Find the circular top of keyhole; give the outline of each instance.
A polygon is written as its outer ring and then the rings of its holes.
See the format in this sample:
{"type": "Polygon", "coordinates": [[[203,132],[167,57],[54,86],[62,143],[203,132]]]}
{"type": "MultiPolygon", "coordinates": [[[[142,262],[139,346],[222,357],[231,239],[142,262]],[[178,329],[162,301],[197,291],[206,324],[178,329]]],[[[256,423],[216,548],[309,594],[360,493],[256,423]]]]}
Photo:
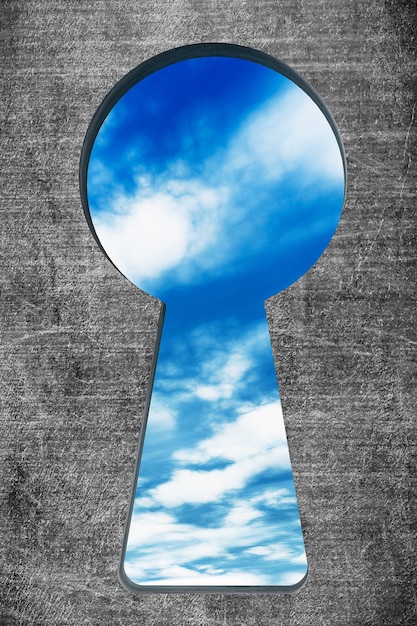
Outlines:
{"type": "Polygon", "coordinates": [[[137,286],[166,302],[176,293],[192,288],[200,293],[219,293],[246,289],[248,284],[257,285],[258,297],[266,299],[294,282],[312,266],[327,246],[340,219],[345,193],[345,160],[341,141],[332,117],[314,90],[292,70],[274,58],[249,48],[224,44],[202,44],[176,49],[157,56],[134,69],[118,83],[101,104],[89,127],[82,152],[80,174],[82,200],[86,216],[97,242],[115,266],[137,286]]]}

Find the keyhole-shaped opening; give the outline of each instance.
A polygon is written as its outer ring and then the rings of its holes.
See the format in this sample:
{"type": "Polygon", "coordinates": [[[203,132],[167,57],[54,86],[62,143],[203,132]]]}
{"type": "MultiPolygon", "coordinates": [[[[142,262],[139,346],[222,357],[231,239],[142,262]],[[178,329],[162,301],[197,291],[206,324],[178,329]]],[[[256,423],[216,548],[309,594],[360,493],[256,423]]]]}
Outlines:
{"type": "Polygon", "coordinates": [[[96,239],[115,266],[135,284],[161,300],[166,306],[153,385],[139,449],[138,464],[124,541],[120,572],[122,584],[135,591],[293,591],[303,584],[308,569],[263,302],[301,277],[322,254],[337,227],[344,201],[345,167],[341,142],[330,114],[310,86],[285,65],[255,50],[222,44],[188,46],[160,55],[132,71],[114,89],[99,108],[87,134],[81,162],[81,188],[85,212],[96,239]]]}

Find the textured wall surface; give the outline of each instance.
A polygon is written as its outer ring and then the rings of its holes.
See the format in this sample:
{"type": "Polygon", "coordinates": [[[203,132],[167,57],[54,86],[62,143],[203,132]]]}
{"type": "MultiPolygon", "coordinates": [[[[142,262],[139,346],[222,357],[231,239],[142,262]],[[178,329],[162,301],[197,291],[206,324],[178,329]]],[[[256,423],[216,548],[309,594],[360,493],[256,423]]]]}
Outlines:
{"type": "Polygon", "coordinates": [[[1,465],[0,621],[6,625],[186,625],[199,626],[404,625],[417,623],[415,351],[416,347],[416,170],[417,23],[415,2],[404,0],[228,0],[204,0],[15,1],[3,0],[1,7],[1,276],[1,465]],[[348,191],[342,222],[331,244],[317,265],[292,288],[270,300],[267,307],[310,568],[307,586],[295,596],[158,595],[130,596],[115,578],[160,305],[125,281],[100,253],[84,219],[78,191],[78,162],[84,135],[94,111],[113,84],[140,61],[168,48],[201,41],[223,41],[256,47],[290,64],[317,89],[334,115],[344,141],[348,166],[348,191]]]}

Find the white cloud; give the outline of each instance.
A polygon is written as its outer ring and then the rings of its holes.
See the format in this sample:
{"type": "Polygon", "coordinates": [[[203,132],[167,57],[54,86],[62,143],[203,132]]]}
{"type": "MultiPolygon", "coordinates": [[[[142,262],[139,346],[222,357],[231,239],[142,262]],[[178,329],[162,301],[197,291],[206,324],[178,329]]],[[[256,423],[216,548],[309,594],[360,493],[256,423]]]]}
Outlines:
{"type": "Polygon", "coordinates": [[[294,545],[294,538],[300,539],[287,531],[287,541],[278,543],[274,542],[277,529],[268,525],[255,509],[237,503],[218,527],[205,527],[182,523],[173,515],[157,512],[146,512],[136,517],[130,530],[126,563],[126,573],[133,580],[140,584],[179,584],[236,585],[240,584],[257,585],[275,585],[286,584],[288,567],[306,565],[305,554],[298,544],[294,545]],[[241,558],[245,559],[246,583],[241,575],[243,571],[241,558]],[[248,557],[253,557],[249,574],[247,563],[248,557]]]}
{"type": "Polygon", "coordinates": [[[225,468],[207,470],[179,469],[175,470],[170,480],[159,485],[150,491],[151,497],[163,507],[176,507],[188,503],[201,504],[219,500],[225,494],[231,491],[241,489],[249,479],[266,470],[278,471],[291,468],[279,400],[251,410],[239,416],[235,422],[222,425],[217,434],[199,443],[194,448],[181,450],[173,455],[180,464],[203,464],[212,461],[231,461],[225,468]]]}
{"type": "Polygon", "coordinates": [[[210,586],[214,585],[219,586],[253,586],[266,584],[265,577],[259,575],[255,575],[248,572],[233,572],[222,574],[218,574],[214,576],[209,574],[186,570],[186,577],[174,577],[162,578],[157,580],[145,581],[141,584],[158,585],[169,585],[188,586],[192,585],[203,586],[210,586]]]}
{"type": "Polygon", "coordinates": [[[271,449],[286,445],[286,436],[283,422],[281,405],[279,401],[274,401],[244,412],[233,422],[224,424],[219,428],[219,432],[211,437],[200,442],[195,448],[182,450],[175,453],[174,458],[182,463],[205,463],[212,460],[219,459],[234,461],[245,461],[257,456],[267,453],[271,449]]]}
{"type": "Polygon", "coordinates": [[[307,557],[305,551],[304,551],[296,556],[294,556],[291,558],[291,562],[292,564],[303,565],[307,566],[307,557]]]}
{"type": "Polygon", "coordinates": [[[168,567],[160,571],[158,578],[151,578],[147,579],[140,562],[126,564],[125,570],[128,577],[142,585],[159,586],[163,585],[172,586],[249,586],[264,585],[268,584],[265,577],[259,574],[254,574],[244,571],[223,572],[214,568],[210,570],[202,571],[179,566],[168,567]]]}
{"type": "MultiPolygon", "coordinates": [[[[252,364],[252,362],[245,350],[241,348],[234,351],[229,357],[224,345],[221,354],[217,354],[215,360],[211,359],[210,364],[212,383],[203,385],[199,384],[195,387],[194,392],[196,396],[204,400],[210,401],[214,401],[231,398],[236,392],[236,387],[252,364]]],[[[206,367],[209,361],[206,358],[206,367]]]]}
{"type": "Polygon", "coordinates": [[[153,391],[149,414],[152,418],[148,420],[148,430],[156,430],[160,431],[171,430],[175,427],[176,412],[171,401],[170,403],[168,399],[163,397],[155,391],[153,391]]]}
{"type": "Polygon", "coordinates": [[[285,96],[280,95],[270,101],[252,116],[234,140],[230,152],[233,156],[231,168],[239,171],[254,167],[254,171],[259,172],[265,180],[270,179],[278,180],[290,172],[298,170],[300,174],[300,188],[306,182],[310,182],[311,178],[325,180],[343,180],[343,163],[340,151],[333,132],[327,120],[317,105],[301,90],[295,86],[288,90],[285,96]]]}
{"type": "Polygon", "coordinates": [[[289,545],[285,544],[270,544],[267,546],[261,546],[248,549],[247,552],[253,554],[262,555],[266,560],[281,561],[292,563],[292,559],[294,558],[294,551],[289,545]]]}
{"type": "Polygon", "coordinates": [[[154,504],[154,500],[149,496],[141,496],[135,498],[134,503],[135,512],[139,512],[142,513],[144,509],[152,508],[154,504]]]}
{"type": "Polygon", "coordinates": [[[141,185],[133,199],[121,194],[112,202],[107,211],[101,212],[94,216],[94,226],[101,243],[109,256],[118,268],[129,278],[143,288],[151,288],[156,279],[168,270],[183,265],[184,279],[187,279],[187,263],[216,242],[220,211],[224,202],[223,191],[206,186],[195,180],[169,180],[151,189],[148,181],[142,177],[141,185]]]}
{"type": "Polygon", "coordinates": [[[225,518],[224,523],[227,526],[231,525],[240,527],[258,518],[262,517],[262,513],[260,510],[246,504],[239,503],[231,509],[225,518]]]}
{"type": "Polygon", "coordinates": [[[264,491],[249,500],[250,504],[255,505],[264,505],[270,508],[275,508],[277,509],[296,505],[297,501],[294,493],[289,491],[287,488],[279,488],[275,489],[267,488],[264,491]]]}
{"type": "Polygon", "coordinates": [[[243,525],[236,517],[229,518],[227,524],[221,519],[217,527],[201,526],[183,523],[174,515],[161,511],[146,511],[134,517],[130,528],[128,542],[128,547],[131,551],[139,547],[144,555],[148,553],[153,557],[153,566],[159,569],[167,567],[169,563],[181,563],[197,561],[203,558],[214,558],[218,557],[229,559],[228,551],[234,548],[247,547],[259,541],[259,525],[255,526],[248,523],[243,525]]]}

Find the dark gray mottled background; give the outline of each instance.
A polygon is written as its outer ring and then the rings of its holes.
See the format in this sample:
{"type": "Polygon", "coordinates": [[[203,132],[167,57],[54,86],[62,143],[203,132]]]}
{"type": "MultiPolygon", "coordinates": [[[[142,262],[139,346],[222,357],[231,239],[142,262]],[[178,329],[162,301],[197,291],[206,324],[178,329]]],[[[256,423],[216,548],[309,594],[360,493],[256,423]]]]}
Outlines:
{"type": "Polygon", "coordinates": [[[1,11],[1,346],[1,614],[4,625],[259,625],[401,625],[417,623],[416,536],[415,312],[416,224],[416,44],[416,1],[396,0],[215,0],[13,1],[2,0],[1,11]],[[95,110],[114,83],[144,59],[166,49],[200,41],[223,41],[252,46],[284,60],[311,82],[332,110],[345,144],[348,166],[348,193],[342,222],[329,248],[312,272],[267,305],[310,567],[310,580],[299,594],[292,596],[161,595],[131,596],[118,585],[116,571],[157,322],[158,305],[123,279],[96,247],[83,216],[78,191],[78,161],[84,134],[95,110]]]}

